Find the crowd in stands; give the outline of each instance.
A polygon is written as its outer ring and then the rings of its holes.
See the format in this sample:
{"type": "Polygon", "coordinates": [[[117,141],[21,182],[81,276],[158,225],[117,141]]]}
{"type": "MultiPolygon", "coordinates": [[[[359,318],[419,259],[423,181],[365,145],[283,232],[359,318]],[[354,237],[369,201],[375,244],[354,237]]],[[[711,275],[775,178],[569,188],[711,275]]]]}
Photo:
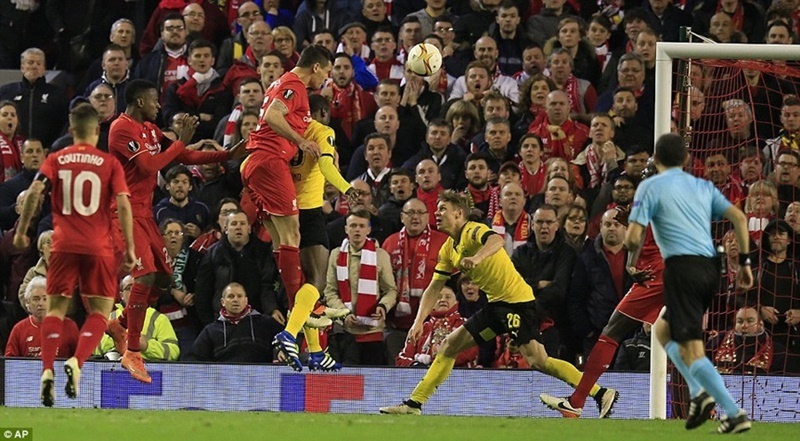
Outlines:
{"type": "MultiPolygon", "coordinates": [[[[549,354],[573,362],[588,354],[616,305],[633,282],[625,269],[625,222],[607,210],[630,204],[653,148],[655,112],[655,46],[658,41],[679,41],[681,25],[718,43],[795,44],[800,28],[800,0],[596,0],[112,0],[96,2],[65,0],[0,0],[0,68],[21,70],[22,80],[0,86],[0,295],[0,341],[7,356],[38,356],[37,324],[41,322],[52,225],[49,201],[41,200],[27,250],[11,246],[22,198],[47,154],[73,143],[65,128],[69,108],[88,101],[102,117],[99,148],[107,151],[109,126],[125,109],[125,85],[134,78],[150,79],[160,91],[159,126],[173,139],[185,113],[200,118],[191,148],[213,150],[245,142],[258,123],[265,88],[295,65],[305,45],[324,45],[334,57],[330,80],[316,93],[326,99],[318,110],[335,130],[339,169],[361,194],[352,204],[331,185],[324,188],[329,256],[322,302],[354,313],[324,333],[331,355],[348,365],[430,365],[444,336],[480,309],[488,301],[468,277],[455,275],[425,326],[422,341],[405,341],[446,236],[435,229],[436,196],[447,188],[465,192],[474,208],[472,216],[503,236],[517,270],[533,288],[541,311],[543,341],[549,354]],[[443,68],[424,78],[405,68],[406,53],[420,41],[436,46],[444,57],[443,68]]],[[[800,373],[800,264],[795,258],[800,230],[800,72],[793,63],[725,65],[699,61],[675,70],[673,129],[690,136],[692,158],[685,170],[711,181],[749,216],[756,287],[749,292],[733,292],[738,252],[729,224],[711,225],[724,254],[727,274],[708,316],[709,356],[725,372],[800,373]]],[[[144,359],[272,363],[271,339],[285,325],[287,303],[267,234],[239,206],[242,187],[238,161],[198,166],[172,164],[161,172],[153,214],[160,225],[173,273],[173,288],[148,310],[142,337],[144,359]]],[[[500,339],[459,356],[457,367],[527,368],[514,343],[500,339]]],[[[619,348],[616,368],[647,370],[650,328],[646,325],[619,348]]],[[[113,343],[106,338],[95,354],[115,360],[113,343]]],[[[119,302],[123,306],[132,281],[121,279],[119,302]]],[[[69,358],[75,341],[67,338],[58,355],[69,358]]],[[[81,322],[81,306],[77,302],[71,317],[81,322]]]]}

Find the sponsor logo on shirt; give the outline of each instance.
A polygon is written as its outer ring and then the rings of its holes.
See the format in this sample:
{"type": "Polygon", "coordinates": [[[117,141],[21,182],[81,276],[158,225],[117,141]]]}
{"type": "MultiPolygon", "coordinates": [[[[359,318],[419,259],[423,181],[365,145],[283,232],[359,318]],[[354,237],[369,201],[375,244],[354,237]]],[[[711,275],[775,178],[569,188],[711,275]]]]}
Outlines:
{"type": "Polygon", "coordinates": [[[134,140],[133,140],[128,143],[128,148],[131,153],[135,153],[139,151],[140,150],[140,146],[139,143],[134,140]]]}

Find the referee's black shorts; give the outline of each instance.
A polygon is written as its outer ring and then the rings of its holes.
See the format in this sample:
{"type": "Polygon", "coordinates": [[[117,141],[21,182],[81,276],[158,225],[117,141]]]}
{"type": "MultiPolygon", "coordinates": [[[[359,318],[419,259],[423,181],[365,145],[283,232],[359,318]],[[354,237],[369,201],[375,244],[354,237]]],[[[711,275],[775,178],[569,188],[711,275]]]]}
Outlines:
{"type": "Polygon", "coordinates": [[[509,334],[513,342],[518,345],[523,345],[533,340],[541,341],[541,336],[539,330],[539,317],[535,301],[521,303],[489,302],[478,312],[467,320],[464,326],[478,344],[493,340],[498,335],[509,334]]]}
{"type": "Polygon", "coordinates": [[[717,257],[685,256],[675,256],[665,260],[664,281],[664,294],[666,309],[664,317],[670,326],[671,338],[678,342],[703,339],[703,331],[702,327],[703,315],[710,305],[713,298],[719,292],[720,274],[720,266],[717,257]]]}
{"type": "Polygon", "coordinates": [[[301,238],[299,248],[302,249],[317,245],[321,245],[328,249],[328,240],[325,217],[321,207],[310,209],[303,209],[299,210],[299,229],[301,238]]]}

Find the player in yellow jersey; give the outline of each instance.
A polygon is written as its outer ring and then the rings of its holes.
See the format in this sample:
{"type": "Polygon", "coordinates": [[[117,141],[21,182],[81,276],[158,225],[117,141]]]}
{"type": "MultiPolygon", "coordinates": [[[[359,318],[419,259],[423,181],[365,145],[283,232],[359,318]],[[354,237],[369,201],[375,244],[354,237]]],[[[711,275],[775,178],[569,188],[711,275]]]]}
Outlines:
{"type": "MultiPolygon", "coordinates": [[[[438,386],[444,382],[453,368],[456,356],[463,351],[481,343],[494,339],[497,335],[510,334],[531,367],[564,381],[574,387],[580,382],[581,374],[574,366],[562,360],[549,357],[540,341],[539,324],[533,291],[517,272],[504,248],[505,241],[484,224],[468,221],[469,203],[466,197],[448,189],[440,195],[435,216],[438,229],[450,236],[440,250],[433,278],[423,294],[415,321],[408,333],[408,338],[415,342],[422,334],[423,323],[432,310],[442,288],[456,268],[467,275],[487,294],[489,304],[446,337],[433,363],[408,400],[399,405],[380,408],[380,412],[386,414],[420,414],[422,405],[429,399],[438,386]]],[[[613,405],[615,391],[594,385],[591,395],[600,397],[601,406],[607,406],[606,415],[613,405]]]]}
{"type": "MultiPolygon", "coordinates": [[[[290,163],[290,170],[295,186],[299,213],[300,235],[300,256],[301,266],[308,281],[322,293],[326,280],[326,269],[328,258],[328,240],[326,232],[326,219],[322,210],[325,181],[331,182],[337,189],[353,199],[358,193],[341,175],[336,165],[335,156],[335,133],[328,125],[330,118],[330,109],[327,100],[319,95],[309,95],[309,103],[312,119],[304,134],[304,138],[315,142],[320,146],[321,154],[318,160],[308,157],[300,150],[290,163]]],[[[313,311],[324,316],[319,318],[313,314],[304,327],[304,332],[309,348],[310,355],[308,363],[309,370],[339,370],[342,366],[320,348],[318,330],[310,326],[324,327],[330,324],[330,318],[337,318],[349,314],[348,310],[326,308],[313,311]]]]}

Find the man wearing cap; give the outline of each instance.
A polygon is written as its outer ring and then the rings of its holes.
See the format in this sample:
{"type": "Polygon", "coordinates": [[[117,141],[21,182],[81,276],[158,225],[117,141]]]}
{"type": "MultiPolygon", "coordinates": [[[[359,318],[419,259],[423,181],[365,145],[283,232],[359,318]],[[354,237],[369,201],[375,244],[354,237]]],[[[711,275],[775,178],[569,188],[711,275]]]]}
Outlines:
{"type": "Polygon", "coordinates": [[[346,24],[339,29],[339,34],[341,41],[337,47],[337,52],[346,52],[350,55],[357,54],[363,61],[368,61],[370,56],[370,47],[366,44],[367,40],[367,32],[366,27],[362,22],[354,21],[346,24]]]}

